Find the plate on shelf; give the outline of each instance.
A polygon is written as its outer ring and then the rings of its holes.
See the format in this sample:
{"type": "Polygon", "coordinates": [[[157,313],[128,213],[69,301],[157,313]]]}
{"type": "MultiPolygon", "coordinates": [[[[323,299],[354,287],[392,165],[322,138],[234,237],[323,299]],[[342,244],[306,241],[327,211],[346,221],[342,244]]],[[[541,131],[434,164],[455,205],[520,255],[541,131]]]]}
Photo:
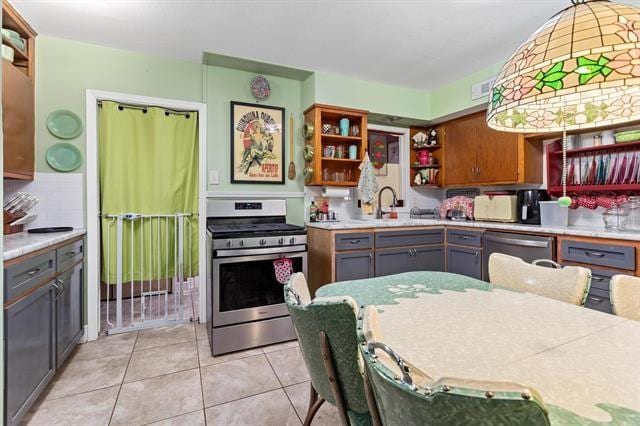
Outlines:
{"type": "Polygon", "coordinates": [[[46,125],[49,132],[58,138],[63,139],[72,139],[80,135],[83,130],[83,125],[81,119],[74,112],[67,110],[56,110],[47,117],[46,125]]]}
{"type": "Polygon", "coordinates": [[[55,144],[48,149],[46,153],[46,160],[49,166],[55,170],[61,172],[69,172],[78,168],[82,163],[82,155],[77,147],[69,143],[64,142],[55,144]]]}

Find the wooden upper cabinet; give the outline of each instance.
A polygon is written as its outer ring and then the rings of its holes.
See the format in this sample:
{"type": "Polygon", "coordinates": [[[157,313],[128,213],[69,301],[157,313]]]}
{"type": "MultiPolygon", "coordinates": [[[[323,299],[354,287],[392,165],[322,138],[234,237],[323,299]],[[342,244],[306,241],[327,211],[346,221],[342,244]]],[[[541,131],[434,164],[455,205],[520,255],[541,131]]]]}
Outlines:
{"type": "Polygon", "coordinates": [[[444,186],[458,186],[516,184],[530,183],[535,184],[542,184],[542,158],[543,154],[542,143],[528,141],[520,134],[496,131],[488,127],[485,120],[486,112],[480,112],[447,122],[441,126],[445,129],[444,144],[444,186]]]}
{"type": "Polygon", "coordinates": [[[477,161],[476,150],[476,120],[472,117],[464,117],[444,125],[444,136],[445,156],[444,168],[445,170],[444,185],[463,185],[475,181],[475,169],[477,161]]]}
{"type": "MultiPolygon", "coordinates": [[[[35,43],[36,33],[6,0],[3,0],[2,15],[3,27],[11,29],[19,33],[25,41],[26,46],[25,50],[19,50],[14,44],[14,62],[2,59],[2,123],[4,154],[4,177],[13,179],[32,180],[34,176],[35,144],[35,43]]],[[[3,44],[12,45],[12,41],[3,35],[3,44]]]]}

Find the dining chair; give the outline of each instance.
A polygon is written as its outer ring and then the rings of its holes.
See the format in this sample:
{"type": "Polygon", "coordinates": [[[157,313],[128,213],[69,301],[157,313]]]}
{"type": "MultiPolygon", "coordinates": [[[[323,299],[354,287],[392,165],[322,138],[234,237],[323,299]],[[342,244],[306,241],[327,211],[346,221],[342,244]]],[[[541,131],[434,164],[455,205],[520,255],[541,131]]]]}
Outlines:
{"type": "Polygon", "coordinates": [[[318,297],[312,300],[305,277],[302,273],[294,273],[284,287],[286,303],[294,325],[303,357],[311,379],[310,399],[304,425],[310,425],[320,406],[326,401],[336,406],[342,425],[372,425],[364,391],[364,386],[359,366],[359,352],[357,346],[356,319],[358,307],[355,301],[350,297],[318,297]]]}
{"type": "Polygon", "coordinates": [[[429,425],[549,425],[548,412],[540,397],[535,390],[515,383],[482,381],[456,378],[442,378],[436,381],[412,365],[387,345],[380,341],[380,333],[377,324],[377,309],[373,306],[366,306],[363,317],[358,323],[360,348],[364,361],[364,376],[366,397],[374,423],[392,426],[429,425]]]}
{"type": "Polygon", "coordinates": [[[610,283],[610,295],[613,311],[617,315],[629,319],[640,321],[640,278],[627,275],[618,274],[613,276],[610,283]]]}
{"type": "Polygon", "coordinates": [[[500,287],[531,293],[580,306],[584,305],[591,284],[591,271],[586,268],[574,266],[561,267],[558,263],[546,259],[536,260],[530,264],[519,258],[500,253],[494,253],[490,255],[488,267],[490,283],[500,287]],[[539,266],[544,263],[550,264],[552,268],[539,266]]]}

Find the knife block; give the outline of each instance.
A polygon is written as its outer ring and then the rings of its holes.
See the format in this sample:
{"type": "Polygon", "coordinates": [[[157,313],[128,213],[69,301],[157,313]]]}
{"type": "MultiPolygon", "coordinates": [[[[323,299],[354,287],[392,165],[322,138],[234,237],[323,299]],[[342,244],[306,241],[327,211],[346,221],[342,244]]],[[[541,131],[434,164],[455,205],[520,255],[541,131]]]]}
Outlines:
{"type": "Polygon", "coordinates": [[[3,209],[3,229],[4,235],[6,235],[23,232],[24,225],[9,225],[14,221],[23,217],[27,214],[23,212],[19,213],[10,213],[3,209]]]}

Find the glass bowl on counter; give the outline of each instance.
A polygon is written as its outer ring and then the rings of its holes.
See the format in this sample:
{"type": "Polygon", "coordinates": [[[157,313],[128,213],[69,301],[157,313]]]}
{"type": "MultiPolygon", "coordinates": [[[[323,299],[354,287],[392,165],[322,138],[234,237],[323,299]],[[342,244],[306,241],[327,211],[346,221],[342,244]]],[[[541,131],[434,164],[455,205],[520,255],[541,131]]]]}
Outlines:
{"type": "Polygon", "coordinates": [[[629,216],[629,212],[627,208],[623,206],[618,206],[614,205],[603,213],[603,218],[605,229],[615,231],[624,231],[628,223],[629,216]]]}
{"type": "Polygon", "coordinates": [[[626,203],[623,203],[622,206],[627,212],[627,216],[626,225],[624,229],[625,231],[636,232],[640,232],[640,196],[631,196],[626,203]]]}

